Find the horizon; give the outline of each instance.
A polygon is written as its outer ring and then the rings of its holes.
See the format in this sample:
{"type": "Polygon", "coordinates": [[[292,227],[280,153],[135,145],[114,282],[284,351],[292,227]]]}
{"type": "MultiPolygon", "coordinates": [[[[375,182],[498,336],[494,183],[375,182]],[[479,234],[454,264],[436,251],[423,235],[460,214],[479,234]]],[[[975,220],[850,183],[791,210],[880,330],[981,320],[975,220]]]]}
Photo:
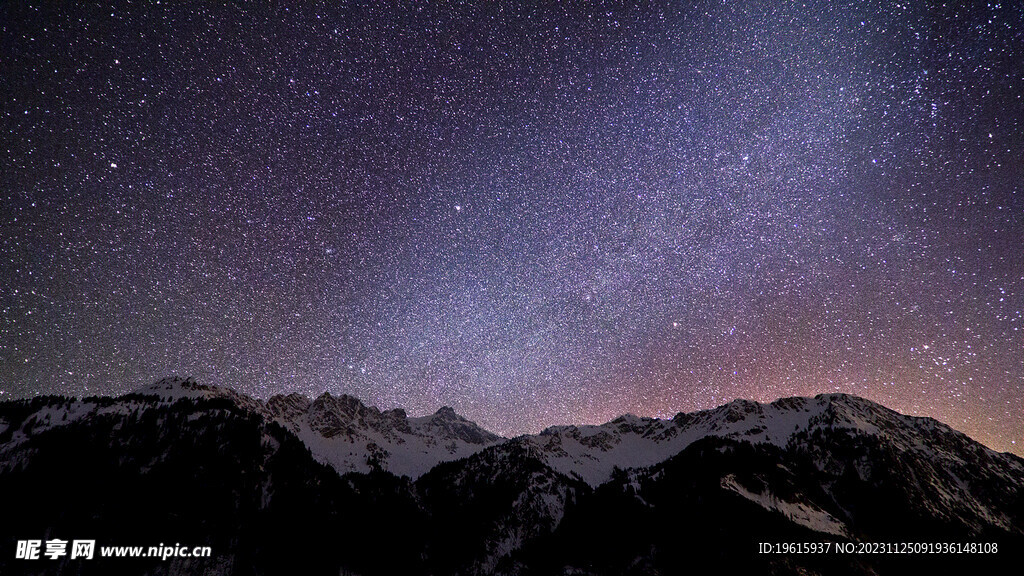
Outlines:
{"type": "Polygon", "coordinates": [[[766,401],[739,397],[708,407],[677,411],[669,415],[647,415],[624,412],[596,421],[553,422],[533,430],[525,430],[513,433],[490,426],[453,406],[439,405],[434,409],[413,412],[400,405],[382,407],[350,393],[332,393],[327,390],[315,395],[299,392],[282,391],[266,396],[257,396],[246,393],[233,386],[207,383],[185,376],[165,376],[150,383],[123,393],[70,396],[59,394],[39,394],[31,397],[5,398],[0,394],[0,402],[24,400],[48,396],[56,396],[80,401],[98,397],[116,398],[142,392],[152,387],[170,380],[175,384],[191,383],[203,388],[223,389],[230,390],[256,400],[265,405],[272,397],[298,394],[312,402],[324,395],[335,398],[346,396],[354,399],[367,408],[383,413],[390,410],[401,409],[407,418],[423,418],[431,416],[446,408],[452,408],[456,414],[486,431],[508,440],[524,436],[537,436],[549,428],[564,427],[602,426],[625,416],[632,416],[646,420],[669,421],[681,414],[691,414],[715,410],[736,402],[752,402],[763,406],[794,398],[813,400],[822,396],[844,396],[862,399],[908,417],[932,419],[956,431],[967,435],[970,439],[995,452],[1013,454],[1024,459],[1024,455],[1017,444],[1011,444],[1011,449],[1001,450],[950,423],[926,414],[917,414],[903,411],[868,397],[845,392],[822,392],[811,395],[783,396],[766,401]]]}

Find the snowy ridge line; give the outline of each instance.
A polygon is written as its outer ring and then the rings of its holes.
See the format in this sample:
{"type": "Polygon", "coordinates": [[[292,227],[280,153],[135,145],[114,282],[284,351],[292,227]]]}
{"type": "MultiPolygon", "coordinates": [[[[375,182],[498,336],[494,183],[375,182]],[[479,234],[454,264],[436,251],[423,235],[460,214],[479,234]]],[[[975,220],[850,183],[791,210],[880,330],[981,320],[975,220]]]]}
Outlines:
{"type": "Polygon", "coordinates": [[[167,378],[115,399],[57,399],[44,405],[15,430],[0,417],[0,454],[35,433],[97,414],[130,412],[152,406],[152,397],[158,405],[168,405],[183,399],[222,399],[285,427],[301,439],[318,461],[329,465],[341,474],[380,470],[416,479],[441,463],[467,458],[486,448],[512,443],[526,448],[530,454],[554,470],[595,487],[609,480],[614,469],[646,468],[671,458],[702,437],[717,437],[786,447],[820,431],[881,437],[900,450],[960,463],[963,449],[981,450],[985,458],[998,458],[998,453],[981,447],[962,434],[932,419],[906,416],[862,398],[841,394],[785,398],[766,404],[740,399],[716,408],[677,415],[670,419],[645,418],[627,414],[601,425],[552,426],[537,434],[507,439],[491,433],[444,406],[432,415],[410,418],[402,408],[382,411],[348,395],[334,396],[325,392],[314,400],[300,394],[275,395],[264,402],[228,388],[198,384],[193,379],[167,378]],[[926,440],[943,437],[945,444],[926,440]]]}

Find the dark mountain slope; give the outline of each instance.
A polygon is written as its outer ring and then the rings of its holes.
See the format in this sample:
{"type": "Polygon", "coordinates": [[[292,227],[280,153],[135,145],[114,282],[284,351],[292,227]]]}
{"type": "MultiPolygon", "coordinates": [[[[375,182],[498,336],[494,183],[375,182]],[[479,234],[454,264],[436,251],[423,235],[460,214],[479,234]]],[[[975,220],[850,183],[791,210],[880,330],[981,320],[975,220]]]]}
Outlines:
{"type": "Polygon", "coordinates": [[[289,432],[226,399],[182,399],[168,405],[146,398],[88,399],[94,414],[55,428],[17,420],[44,407],[56,412],[83,408],[66,399],[50,398],[0,406],[0,414],[10,430],[29,431],[28,437],[2,453],[0,461],[0,494],[6,495],[0,537],[7,554],[0,555],[0,574],[99,574],[122,573],[157,574],[287,574],[300,564],[305,574],[337,574],[339,565],[366,574],[414,573],[422,546],[422,516],[412,497],[408,482],[387,474],[341,478],[332,469],[313,460],[307,448],[289,432]],[[97,545],[202,545],[212,547],[212,559],[172,559],[14,560],[16,539],[97,539],[97,545]],[[390,544],[399,537],[402,547],[390,544]]]}
{"type": "Polygon", "coordinates": [[[786,448],[711,437],[696,442],[663,464],[644,470],[621,471],[570,510],[551,538],[527,545],[515,559],[525,574],[858,574],[957,573],[1016,574],[1024,561],[1024,537],[1021,532],[1020,487],[1003,483],[998,475],[980,469],[973,475],[974,494],[1002,494],[1003,504],[997,506],[1011,522],[1007,525],[966,512],[963,501],[947,500],[939,507],[944,469],[933,462],[922,461],[876,439],[849,438],[845,430],[834,437],[824,433],[786,448]],[[836,543],[880,543],[985,543],[997,545],[999,554],[839,554],[835,550],[836,543]],[[806,543],[829,543],[832,552],[823,554],[760,554],[759,544],[806,543]]]}
{"type": "Polygon", "coordinates": [[[415,483],[423,503],[431,515],[430,529],[433,536],[428,552],[429,564],[432,574],[491,574],[508,561],[508,556],[526,543],[547,537],[556,527],[567,509],[572,507],[580,496],[591,491],[586,484],[557,472],[546,465],[535,451],[517,443],[505,443],[485,450],[469,458],[439,465],[415,483]]]}

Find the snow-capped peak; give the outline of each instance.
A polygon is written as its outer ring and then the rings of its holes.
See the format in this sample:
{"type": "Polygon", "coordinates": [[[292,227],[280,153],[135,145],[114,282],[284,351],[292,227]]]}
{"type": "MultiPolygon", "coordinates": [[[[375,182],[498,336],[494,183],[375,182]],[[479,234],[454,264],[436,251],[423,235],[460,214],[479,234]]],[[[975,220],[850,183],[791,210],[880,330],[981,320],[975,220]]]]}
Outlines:
{"type": "Polygon", "coordinates": [[[823,394],[812,398],[784,398],[768,404],[742,399],[711,409],[688,413],[680,413],[670,420],[643,418],[627,414],[599,426],[553,426],[536,435],[519,437],[516,441],[532,445],[549,466],[567,475],[578,477],[594,487],[607,481],[616,467],[624,469],[651,466],[679,453],[694,441],[710,436],[729,438],[784,447],[800,434],[810,434],[819,429],[844,430],[848,433],[872,435],[884,434],[888,442],[896,442],[900,448],[910,450],[937,450],[935,446],[923,446],[920,430],[940,428],[949,434],[954,431],[930,419],[905,416],[866,399],[844,394],[823,394]]]}
{"type": "Polygon", "coordinates": [[[210,399],[223,398],[231,401],[241,408],[258,413],[263,413],[265,409],[262,403],[251,397],[229,388],[198,383],[193,378],[165,377],[152,384],[138,389],[131,393],[135,395],[157,397],[160,401],[172,403],[181,399],[210,399]]]}
{"type": "Polygon", "coordinates": [[[458,414],[455,411],[452,407],[447,406],[443,406],[435,412],[433,416],[437,418],[450,419],[459,418],[458,414]]]}
{"type": "Polygon", "coordinates": [[[468,456],[503,439],[485,430],[459,415],[451,407],[443,407],[430,416],[409,418],[404,409],[382,410],[367,406],[352,396],[324,393],[312,401],[300,395],[274,396],[267,401],[267,408],[272,416],[299,436],[317,459],[329,464],[341,473],[364,472],[379,468],[400,475],[418,477],[439,463],[468,456]]]}

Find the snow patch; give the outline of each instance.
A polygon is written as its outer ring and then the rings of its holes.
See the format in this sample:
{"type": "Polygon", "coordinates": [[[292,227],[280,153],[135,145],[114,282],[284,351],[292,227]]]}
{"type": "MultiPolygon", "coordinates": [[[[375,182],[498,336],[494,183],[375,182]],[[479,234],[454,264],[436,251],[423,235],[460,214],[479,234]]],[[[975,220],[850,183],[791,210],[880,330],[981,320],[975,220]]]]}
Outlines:
{"type": "Polygon", "coordinates": [[[722,488],[733,492],[759,505],[766,510],[781,513],[791,521],[815,531],[843,537],[848,537],[845,525],[826,512],[810,505],[798,502],[789,502],[781,499],[769,493],[759,494],[752,492],[738,482],[734,475],[728,475],[721,480],[722,488]]]}

